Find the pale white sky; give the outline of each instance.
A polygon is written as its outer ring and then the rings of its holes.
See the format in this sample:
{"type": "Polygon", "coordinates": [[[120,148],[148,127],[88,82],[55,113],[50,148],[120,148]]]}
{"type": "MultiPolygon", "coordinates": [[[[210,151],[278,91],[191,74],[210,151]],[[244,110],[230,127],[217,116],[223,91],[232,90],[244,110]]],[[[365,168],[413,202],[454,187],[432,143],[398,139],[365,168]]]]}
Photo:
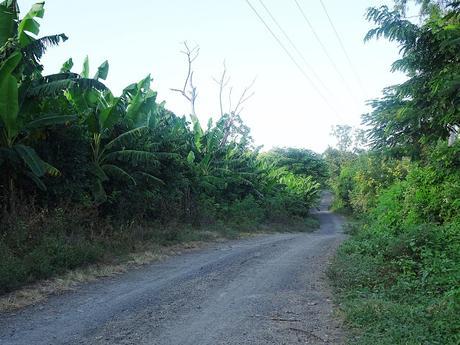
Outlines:
{"type": "MultiPolygon", "coordinates": [[[[151,74],[154,79],[153,89],[158,91],[158,101],[166,101],[167,107],[179,115],[189,114],[189,106],[181,97],[168,89],[182,86],[186,71],[184,56],[180,54],[182,40],[201,45],[201,54],[195,65],[195,83],[200,94],[197,102],[198,114],[203,124],[219,114],[217,85],[211,78],[220,76],[225,59],[235,94],[256,77],[255,95],[246,105],[242,117],[251,128],[256,143],[267,148],[274,146],[291,146],[308,148],[321,152],[335,141],[329,136],[332,124],[346,123],[354,126],[360,124],[360,115],[366,111],[365,100],[379,96],[383,87],[402,81],[403,75],[390,73],[390,65],[398,56],[398,47],[383,41],[363,43],[363,36],[372,25],[364,20],[365,8],[393,3],[389,0],[323,0],[359,75],[364,87],[360,88],[349,66],[322,8],[319,0],[298,0],[344,78],[345,83],[336,72],[313,35],[293,0],[264,0],[265,4],[284,28],[328,90],[323,93],[335,112],[319,96],[248,6],[245,0],[138,0],[134,1],[110,0],[48,0],[40,35],[65,32],[70,39],[59,47],[50,49],[43,60],[46,73],[56,73],[67,58],[72,57],[75,63],[75,71],[79,72],[85,56],[89,54],[92,74],[96,71],[98,65],[106,59],[110,62],[108,85],[116,94],[129,84],[151,74]]],[[[286,41],[257,0],[250,1],[283,41],[286,41]]],[[[34,1],[19,0],[21,10],[25,13],[34,1]]],[[[303,64],[293,50],[292,55],[303,64]]]]}

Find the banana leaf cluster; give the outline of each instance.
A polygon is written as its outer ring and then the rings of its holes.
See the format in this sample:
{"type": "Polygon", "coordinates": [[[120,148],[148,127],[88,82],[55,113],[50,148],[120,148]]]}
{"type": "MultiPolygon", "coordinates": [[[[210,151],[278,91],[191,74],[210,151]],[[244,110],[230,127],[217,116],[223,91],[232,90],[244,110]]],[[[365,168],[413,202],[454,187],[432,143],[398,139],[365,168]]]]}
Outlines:
{"type": "Polygon", "coordinates": [[[292,214],[305,215],[316,199],[320,187],[317,181],[325,177],[320,157],[304,150],[289,156],[290,163],[275,161],[268,162],[254,145],[249,129],[237,113],[224,113],[214,123],[211,119],[204,128],[194,113],[189,117],[175,115],[157,100],[157,93],[151,89],[151,75],[124,88],[120,95],[115,95],[105,83],[109,72],[109,63],[105,60],[92,75],[88,57],[78,72],[71,58],[64,62],[60,70],[51,75],[44,75],[41,60],[47,49],[68,39],[64,34],[39,37],[40,20],[44,15],[44,3],[37,3],[20,19],[17,1],[7,0],[0,3],[0,195],[4,209],[13,212],[18,202],[26,195],[33,196],[45,207],[70,202],[96,206],[101,212],[114,216],[193,220],[205,212],[219,218],[235,203],[248,199],[258,208],[267,209],[276,203],[281,210],[289,203],[292,207],[292,214]]]}

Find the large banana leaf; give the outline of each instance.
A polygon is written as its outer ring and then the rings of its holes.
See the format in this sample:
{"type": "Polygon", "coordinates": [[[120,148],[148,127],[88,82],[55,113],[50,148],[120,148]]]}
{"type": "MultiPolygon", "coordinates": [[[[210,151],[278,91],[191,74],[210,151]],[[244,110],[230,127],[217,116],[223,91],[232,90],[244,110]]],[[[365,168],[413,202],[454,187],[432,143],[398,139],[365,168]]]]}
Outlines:
{"type": "Polygon", "coordinates": [[[45,36],[38,39],[32,41],[26,46],[22,50],[26,57],[29,57],[34,60],[39,61],[42,57],[46,51],[48,47],[55,46],[62,42],[66,41],[69,38],[64,34],[59,34],[55,35],[45,36]]]}
{"type": "Polygon", "coordinates": [[[93,89],[102,92],[109,92],[109,89],[104,84],[97,80],[93,79],[83,78],[74,73],[65,72],[47,76],[34,83],[27,91],[27,96],[32,97],[37,96],[41,97],[46,96],[54,96],[66,90],[73,89],[78,89],[82,91],[93,89]]]}
{"type": "Polygon", "coordinates": [[[18,26],[18,36],[19,42],[22,47],[26,47],[29,44],[35,39],[28,34],[30,33],[36,35],[39,33],[40,24],[34,18],[43,18],[44,12],[44,2],[40,2],[42,3],[37,3],[33,5],[28,13],[24,17],[20,22],[18,26]]]}
{"type": "Polygon", "coordinates": [[[182,159],[182,157],[180,154],[167,152],[154,152],[155,156],[159,159],[159,158],[166,159],[182,159]]]}
{"type": "Polygon", "coordinates": [[[69,58],[62,66],[60,70],[60,73],[70,73],[73,66],[74,65],[73,60],[72,58],[69,58]]]}
{"type": "Polygon", "coordinates": [[[202,152],[202,141],[204,136],[204,132],[197,117],[197,116],[192,114],[191,117],[193,127],[193,131],[195,147],[197,148],[198,152],[202,152]]]}
{"type": "Polygon", "coordinates": [[[124,90],[123,97],[128,99],[128,105],[126,113],[126,118],[131,121],[134,126],[142,126],[147,124],[150,116],[156,107],[156,99],[157,93],[151,90],[150,89],[151,76],[149,74],[148,76],[136,84],[131,85],[124,90]]]}
{"type": "Polygon", "coordinates": [[[46,116],[32,121],[26,124],[25,128],[28,129],[36,129],[55,125],[64,124],[73,121],[77,120],[77,116],[73,115],[53,115],[51,116],[46,116]]]}
{"type": "Polygon", "coordinates": [[[115,165],[111,164],[105,164],[101,166],[101,167],[108,176],[119,178],[130,181],[131,182],[135,185],[137,184],[135,179],[127,172],[121,168],[115,165]]]}
{"type": "Polygon", "coordinates": [[[102,79],[104,80],[107,78],[109,69],[109,64],[107,60],[106,60],[99,66],[97,71],[93,79],[98,80],[98,79],[102,79]]]}
{"type": "Polygon", "coordinates": [[[19,64],[22,58],[21,54],[18,52],[16,52],[12,54],[0,65],[0,82],[5,78],[10,75],[12,74],[12,73],[16,68],[19,64]]]}
{"type": "Polygon", "coordinates": [[[115,99],[115,103],[112,105],[105,108],[100,111],[98,118],[99,118],[99,122],[100,130],[109,129],[113,127],[120,119],[123,115],[120,106],[120,102],[122,102],[118,99],[115,99]]]}
{"type": "Polygon", "coordinates": [[[138,171],[138,172],[135,173],[143,177],[148,181],[155,183],[159,183],[160,184],[165,185],[165,182],[159,178],[156,177],[150,174],[143,172],[138,171]]]}
{"type": "Polygon", "coordinates": [[[143,136],[142,135],[148,131],[148,127],[142,126],[144,127],[139,127],[128,131],[120,135],[105,145],[105,149],[108,150],[114,147],[124,147],[128,146],[132,144],[134,140],[138,139],[143,136]]]}
{"type": "Polygon", "coordinates": [[[18,129],[17,118],[19,110],[18,97],[18,87],[16,78],[12,74],[12,73],[19,63],[22,57],[20,53],[13,53],[0,67],[0,117],[8,137],[10,139],[16,136],[18,129]]]}
{"type": "Polygon", "coordinates": [[[84,60],[82,72],[80,73],[81,77],[85,78],[89,78],[89,72],[90,74],[89,67],[89,59],[87,55],[84,60]]]}
{"type": "Polygon", "coordinates": [[[16,121],[19,108],[18,103],[18,96],[17,81],[13,76],[9,76],[0,83],[0,116],[6,130],[7,136],[9,138],[15,137],[18,131],[18,127],[16,121]]]}
{"type": "Polygon", "coordinates": [[[109,153],[105,156],[104,161],[110,162],[111,161],[117,161],[124,162],[128,163],[133,166],[137,166],[141,165],[146,166],[150,166],[154,167],[159,165],[159,162],[157,158],[157,154],[151,152],[136,150],[124,150],[120,151],[117,151],[109,153]]]}
{"type": "Polygon", "coordinates": [[[34,149],[30,147],[20,144],[16,144],[13,148],[26,165],[31,171],[34,175],[38,177],[42,177],[46,172],[46,166],[36,153],[34,149]]]}
{"type": "Polygon", "coordinates": [[[14,36],[15,32],[15,21],[17,18],[17,14],[15,10],[12,6],[8,6],[5,2],[0,5],[0,47],[6,43],[8,39],[14,36]]]}

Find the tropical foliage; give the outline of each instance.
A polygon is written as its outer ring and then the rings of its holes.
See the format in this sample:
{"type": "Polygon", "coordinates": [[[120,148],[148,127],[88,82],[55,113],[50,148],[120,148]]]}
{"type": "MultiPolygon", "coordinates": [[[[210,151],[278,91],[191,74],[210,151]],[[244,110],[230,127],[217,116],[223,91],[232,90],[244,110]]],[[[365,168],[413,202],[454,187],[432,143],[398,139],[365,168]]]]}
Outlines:
{"type": "Polygon", "coordinates": [[[456,2],[422,1],[421,22],[416,24],[406,18],[403,10],[407,2],[398,0],[396,10],[391,10],[387,7],[373,8],[368,11],[368,19],[377,25],[369,32],[365,39],[382,37],[397,42],[401,49],[402,57],[393,64],[393,69],[405,72],[408,78],[406,82],[385,89],[383,98],[370,102],[374,110],[362,118],[368,127],[369,151],[358,154],[348,153],[348,158],[340,161],[331,181],[337,198],[336,207],[350,210],[358,220],[348,228],[353,237],[340,249],[330,273],[335,283],[348,323],[354,331],[351,344],[456,344],[460,342],[460,325],[458,315],[460,311],[460,241],[459,194],[460,190],[458,129],[460,117],[460,60],[460,4],[456,2]]]}
{"type": "Polygon", "coordinates": [[[456,8],[459,4],[451,4],[446,15],[441,9],[433,10],[431,15],[422,26],[414,24],[400,15],[399,11],[391,11],[386,7],[368,10],[368,19],[374,21],[378,26],[367,34],[366,39],[383,37],[400,44],[402,57],[393,63],[392,70],[406,73],[410,77],[405,83],[387,88],[384,92],[384,98],[370,102],[375,111],[363,117],[364,123],[370,127],[370,142],[376,148],[390,148],[404,155],[420,157],[423,145],[436,143],[440,139],[447,139],[452,132],[456,132],[460,123],[459,108],[460,73],[459,14],[456,8]]]}
{"type": "Polygon", "coordinates": [[[0,192],[2,218],[0,224],[0,293],[39,278],[44,278],[67,269],[94,262],[113,253],[130,251],[144,241],[168,242],[186,238],[199,227],[208,226],[213,228],[251,231],[266,223],[304,224],[310,208],[314,205],[325,170],[321,158],[309,151],[285,151],[290,163],[267,160],[254,145],[249,128],[244,125],[238,111],[224,113],[214,122],[210,120],[204,129],[193,110],[189,117],[175,115],[156,99],[157,94],[151,88],[151,76],[129,85],[117,96],[105,84],[110,64],[105,60],[91,76],[89,58],[85,59],[81,72],[76,72],[72,58],[67,60],[55,74],[44,75],[41,59],[48,48],[68,39],[64,34],[39,38],[40,20],[44,15],[44,3],[37,3],[20,19],[17,1],[5,0],[0,5],[0,192]]]}

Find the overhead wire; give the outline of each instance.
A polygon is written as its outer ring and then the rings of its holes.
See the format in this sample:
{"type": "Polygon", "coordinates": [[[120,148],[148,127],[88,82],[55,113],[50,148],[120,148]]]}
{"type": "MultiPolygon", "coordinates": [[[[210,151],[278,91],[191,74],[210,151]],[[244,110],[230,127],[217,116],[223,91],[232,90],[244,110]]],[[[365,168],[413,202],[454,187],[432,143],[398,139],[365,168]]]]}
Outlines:
{"type": "Polygon", "coordinates": [[[315,79],[328,94],[333,94],[329,88],[325,85],[321,79],[317,74],[314,69],[309,63],[302,52],[298,48],[278,21],[271,11],[265,4],[263,0],[259,0],[260,3],[275,24],[288,42],[298,55],[315,79]]]}
{"type": "Polygon", "coordinates": [[[321,48],[328,59],[333,68],[343,83],[345,87],[352,97],[356,100],[356,96],[351,92],[351,88],[336,64],[329,53],[328,49],[326,47],[317,33],[315,29],[310,21],[307,16],[301,5],[299,4],[298,0],[294,0],[295,3],[301,15],[307,24],[321,48]]]}
{"type": "Polygon", "coordinates": [[[323,1],[324,0],[319,0],[319,1],[332,28],[342,50],[346,58],[351,70],[355,77],[363,93],[365,93],[365,92],[362,81],[350,57],[341,37],[336,28],[323,1]]]}
{"type": "Polygon", "coordinates": [[[329,101],[323,94],[316,86],[315,84],[302,67],[293,56],[291,53],[282,42],[259,13],[255,7],[253,6],[249,0],[245,0],[248,5],[257,17],[284,51],[299,70],[301,73],[310,84],[315,91],[330,108],[333,112],[336,117],[340,120],[343,120],[335,109],[330,103],[329,101]]]}

